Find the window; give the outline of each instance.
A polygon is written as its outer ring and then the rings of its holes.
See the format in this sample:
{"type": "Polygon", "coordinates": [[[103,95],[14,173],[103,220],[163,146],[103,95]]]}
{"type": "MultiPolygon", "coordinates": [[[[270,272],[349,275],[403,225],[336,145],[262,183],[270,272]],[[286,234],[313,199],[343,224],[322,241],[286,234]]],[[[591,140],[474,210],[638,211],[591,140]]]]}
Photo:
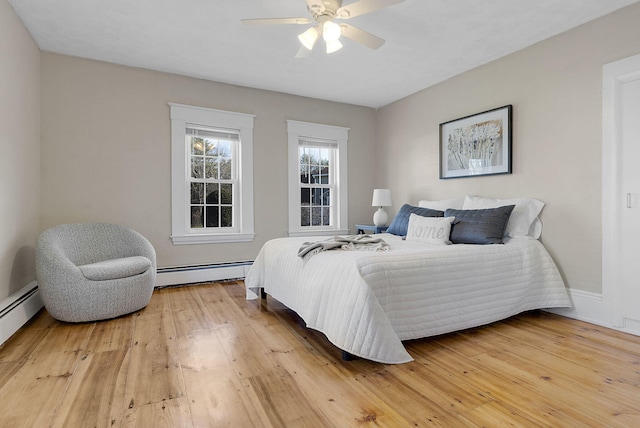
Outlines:
{"type": "Polygon", "coordinates": [[[210,243],[219,242],[244,242],[253,240],[253,122],[254,116],[245,114],[175,104],[171,103],[172,145],[172,240],[174,244],[210,243]]]}
{"type": "Polygon", "coordinates": [[[335,202],[333,198],[336,189],[334,172],[336,145],[331,142],[325,142],[300,137],[298,149],[300,198],[298,204],[300,208],[300,226],[326,227],[332,225],[332,219],[335,215],[335,202]]]}
{"type": "Polygon", "coordinates": [[[236,231],[238,222],[234,206],[234,191],[238,185],[237,149],[239,138],[238,133],[221,131],[191,124],[187,124],[186,133],[186,142],[189,153],[189,161],[190,173],[187,178],[190,183],[190,229],[215,228],[222,230],[236,231]]]}
{"type": "Polygon", "coordinates": [[[346,150],[348,134],[348,128],[294,121],[287,121],[289,146],[289,236],[296,236],[348,233],[347,220],[347,167],[346,150]]]}

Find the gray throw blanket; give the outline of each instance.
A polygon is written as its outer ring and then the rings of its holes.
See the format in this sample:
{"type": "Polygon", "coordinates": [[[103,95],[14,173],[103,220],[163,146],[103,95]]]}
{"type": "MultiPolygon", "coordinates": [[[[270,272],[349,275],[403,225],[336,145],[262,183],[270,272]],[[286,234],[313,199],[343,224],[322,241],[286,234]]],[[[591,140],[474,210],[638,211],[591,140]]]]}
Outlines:
{"type": "Polygon", "coordinates": [[[370,235],[365,235],[362,234],[358,235],[334,236],[326,240],[314,242],[304,242],[298,251],[298,256],[306,259],[322,251],[330,250],[365,251],[387,251],[390,247],[383,239],[374,237],[370,235]]]}

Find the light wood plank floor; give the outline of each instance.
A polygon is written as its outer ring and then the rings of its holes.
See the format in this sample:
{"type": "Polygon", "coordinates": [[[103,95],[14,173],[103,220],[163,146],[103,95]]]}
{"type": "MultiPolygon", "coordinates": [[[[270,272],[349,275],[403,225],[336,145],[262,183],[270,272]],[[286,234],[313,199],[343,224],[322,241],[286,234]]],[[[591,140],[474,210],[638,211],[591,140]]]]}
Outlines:
{"type": "Polygon", "coordinates": [[[384,365],[360,359],[349,362],[341,361],[341,353],[319,333],[305,328],[299,318],[270,296],[266,302],[245,301],[242,281],[156,290],[149,306],[135,314],[99,323],[68,324],[55,321],[43,310],[0,348],[0,427],[329,427],[372,426],[405,427],[437,426],[450,427],[544,426],[561,427],[640,427],[640,338],[542,312],[527,313],[485,327],[406,343],[415,361],[400,365],[384,365]]]}

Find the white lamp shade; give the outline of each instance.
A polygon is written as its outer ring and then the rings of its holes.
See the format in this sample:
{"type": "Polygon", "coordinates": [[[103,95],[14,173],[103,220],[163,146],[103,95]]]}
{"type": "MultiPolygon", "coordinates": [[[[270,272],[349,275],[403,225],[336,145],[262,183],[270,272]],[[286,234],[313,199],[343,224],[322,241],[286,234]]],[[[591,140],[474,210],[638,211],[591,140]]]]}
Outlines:
{"type": "Polygon", "coordinates": [[[297,37],[306,49],[311,51],[319,35],[317,30],[315,27],[311,27],[297,37]]]}
{"type": "Polygon", "coordinates": [[[323,23],[322,34],[324,40],[326,44],[326,50],[327,54],[335,52],[339,50],[343,47],[342,43],[339,41],[341,34],[341,30],[340,26],[331,20],[328,20],[323,23]]]}
{"type": "Polygon", "coordinates": [[[341,34],[341,29],[339,25],[332,21],[329,20],[324,22],[323,27],[323,37],[326,42],[336,41],[340,38],[341,34]]]}
{"type": "Polygon", "coordinates": [[[343,47],[342,43],[338,40],[328,40],[330,41],[326,41],[326,53],[328,54],[333,53],[339,50],[343,47]]]}
{"type": "Polygon", "coordinates": [[[382,207],[383,206],[391,206],[392,204],[390,189],[374,189],[372,201],[372,206],[382,207]]]}

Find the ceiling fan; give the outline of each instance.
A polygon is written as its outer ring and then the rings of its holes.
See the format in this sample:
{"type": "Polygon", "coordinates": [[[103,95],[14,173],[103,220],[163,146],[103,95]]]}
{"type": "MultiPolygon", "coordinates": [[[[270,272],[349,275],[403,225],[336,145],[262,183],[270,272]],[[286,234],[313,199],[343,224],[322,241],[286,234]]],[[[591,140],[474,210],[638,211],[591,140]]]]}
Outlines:
{"type": "Polygon", "coordinates": [[[339,39],[343,36],[372,49],[377,49],[384,44],[385,40],[351,25],[344,23],[335,23],[336,19],[345,20],[381,9],[405,1],[403,0],[357,0],[342,7],[342,0],[305,0],[312,18],[279,18],[243,19],[242,22],[247,25],[297,24],[302,25],[314,23],[312,26],[298,36],[302,45],[295,58],[305,57],[310,54],[317,40],[322,36],[326,45],[327,54],[339,51],[343,46],[339,39]]]}

